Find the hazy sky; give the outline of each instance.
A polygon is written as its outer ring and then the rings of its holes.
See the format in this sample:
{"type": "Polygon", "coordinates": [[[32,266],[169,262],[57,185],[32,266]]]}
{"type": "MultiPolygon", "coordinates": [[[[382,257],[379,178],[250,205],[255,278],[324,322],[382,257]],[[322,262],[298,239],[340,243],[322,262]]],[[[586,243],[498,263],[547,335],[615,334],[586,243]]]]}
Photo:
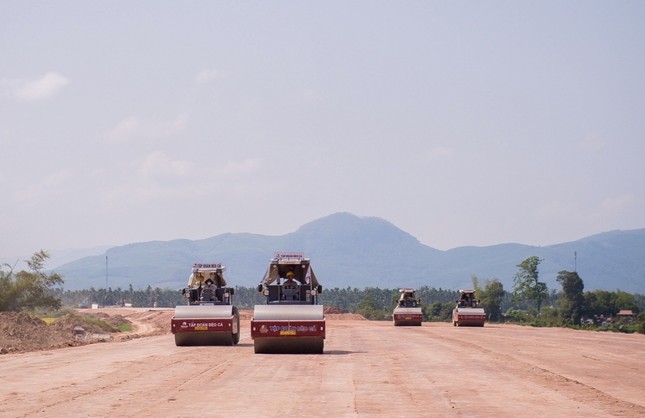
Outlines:
{"type": "Polygon", "coordinates": [[[339,211],[383,218],[437,249],[511,242],[539,245],[570,241],[607,230],[645,228],[645,1],[230,1],[226,2],[128,1],[0,1],[0,256],[30,254],[40,249],[57,250],[180,238],[199,239],[231,231],[282,236],[311,221],[339,211]]]}

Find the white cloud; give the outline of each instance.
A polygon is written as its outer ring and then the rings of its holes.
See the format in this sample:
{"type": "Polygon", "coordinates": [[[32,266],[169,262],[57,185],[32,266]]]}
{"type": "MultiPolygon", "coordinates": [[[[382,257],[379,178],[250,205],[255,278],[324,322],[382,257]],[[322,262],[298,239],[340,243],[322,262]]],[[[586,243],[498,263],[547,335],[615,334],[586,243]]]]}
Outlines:
{"type": "Polygon", "coordinates": [[[454,153],[454,149],[450,147],[439,145],[441,146],[436,146],[427,151],[426,157],[429,161],[433,161],[446,160],[452,157],[454,153]]]}
{"type": "Polygon", "coordinates": [[[213,70],[203,70],[197,74],[194,79],[196,84],[206,84],[222,78],[224,77],[220,72],[213,70]]]}
{"type": "Polygon", "coordinates": [[[183,129],[188,125],[188,122],[189,118],[187,114],[181,114],[175,119],[173,124],[174,128],[178,130],[183,129]]]}
{"type": "Polygon", "coordinates": [[[62,190],[72,176],[71,170],[63,169],[51,173],[46,176],[39,182],[21,189],[16,192],[16,199],[19,201],[25,201],[36,200],[57,194],[59,190],[62,190]]]}
{"type": "Polygon", "coordinates": [[[64,87],[70,83],[69,79],[55,72],[50,72],[35,80],[23,79],[12,79],[14,80],[3,79],[0,83],[7,96],[23,101],[39,101],[49,99],[57,95],[64,87]]]}
{"type": "Polygon", "coordinates": [[[585,138],[578,142],[578,146],[581,150],[591,152],[595,152],[603,150],[605,146],[605,143],[602,138],[595,134],[588,134],[585,138]]]}
{"type": "Polygon", "coordinates": [[[130,116],[125,118],[118,122],[115,126],[104,133],[104,137],[111,142],[127,142],[135,138],[158,138],[172,135],[185,128],[188,124],[189,117],[185,114],[180,114],[173,121],[157,122],[143,121],[135,116],[130,116]]]}
{"type": "Polygon", "coordinates": [[[580,212],[580,208],[575,204],[571,202],[565,202],[554,200],[555,201],[545,202],[535,208],[535,215],[540,219],[550,221],[557,219],[579,219],[584,215],[580,212]]]}
{"type": "Polygon", "coordinates": [[[579,223],[583,222],[596,223],[601,222],[601,220],[610,220],[619,219],[638,208],[639,202],[637,197],[632,194],[625,194],[625,195],[606,198],[594,205],[586,206],[582,206],[570,201],[565,202],[561,201],[556,201],[546,202],[536,207],[535,214],[539,219],[551,221],[558,221],[565,220],[569,222],[579,223]]]}
{"type": "Polygon", "coordinates": [[[252,158],[240,161],[230,161],[223,163],[218,167],[219,163],[214,160],[212,164],[202,165],[200,166],[191,161],[183,160],[174,160],[161,151],[154,151],[146,156],[139,167],[139,173],[142,179],[146,181],[161,179],[165,181],[169,179],[174,179],[180,181],[191,179],[190,184],[205,183],[218,183],[223,178],[233,179],[237,182],[241,177],[257,172],[261,165],[261,159],[257,158],[252,158]]]}
{"type": "Polygon", "coordinates": [[[261,159],[257,158],[253,158],[242,161],[230,161],[225,164],[220,168],[219,172],[223,175],[231,176],[235,176],[245,174],[249,174],[256,171],[260,168],[261,164],[261,159]]]}
{"type": "Polygon", "coordinates": [[[302,102],[307,103],[314,103],[320,101],[322,97],[320,93],[318,91],[311,88],[307,88],[300,90],[299,95],[299,96],[302,102]]]}
{"type": "MultiPolygon", "coordinates": [[[[260,159],[252,159],[222,163],[220,167],[215,160],[212,164],[199,165],[192,161],[180,160],[174,160],[162,151],[154,151],[146,156],[140,163],[135,172],[131,175],[124,174],[123,180],[102,193],[102,205],[116,211],[124,211],[129,204],[144,205],[150,202],[162,200],[169,202],[179,199],[184,199],[188,196],[200,196],[207,200],[207,196],[237,194],[239,190],[243,190],[247,193],[257,193],[256,181],[249,175],[255,173],[262,165],[260,159]]],[[[267,189],[264,185],[261,189],[267,189]]]]}
{"type": "Polygon", "coordinates": [[[192,165],[189,161],[172,160],[164,153],[160,151],[155,151],[147,156],[144,160],[141,166],[140,171],[144,178],[149,179],[160,177],[185,177],[192,172],[192,165]]]}
{"type": "Polygon", "coordinates": [[[602,212],[612,214],[618,214],[623,212],[628,211],[638,205],[638,199],[635,195],[631,194],[625,194],[625,195],[608,198],[604,199],[601,204],[601,208],[602,212]]]}
{"type": "Polygon", "coordinates": [[[182,197],[186,189],[191,187],[196,182],[191,180],[192,164],[187,161],[172,160],[167,155],[160,151],[155,151],[144,158],[134,172],[128,173],[123,171],[121,180],[111,182],[108,188],[101,193],[101,203],[103,207],[122,213],[132,210],[146,210],[145,205],[151,202],[160,200],[171,201],[182,197]]]}
{"type": "Polygon", "coordinates": [[[107,139],[113,142],[125,142],[129,140],[134,136],[135,136],[140,128],[140,123],[138,119],[134,116],[130,116],[122,120],[113,128],[106,133],[107,139]]]}
{"type": "Polygon", "coordinates": [[[543,235],[543,242],[563,241],[605,230],[632,228],[636,225],[642,224],[642,199],[635,195],[629,193],[620,196],[608,197],[593,204],[587,204],[583,202],[565,201],[551,201],[538,206],[533,213],[535,225],[548,225],[548,227],[537,231],[538,235],[543,235]],[[557,226],[558,232],[552,230],[553,226],[557,226]]]}

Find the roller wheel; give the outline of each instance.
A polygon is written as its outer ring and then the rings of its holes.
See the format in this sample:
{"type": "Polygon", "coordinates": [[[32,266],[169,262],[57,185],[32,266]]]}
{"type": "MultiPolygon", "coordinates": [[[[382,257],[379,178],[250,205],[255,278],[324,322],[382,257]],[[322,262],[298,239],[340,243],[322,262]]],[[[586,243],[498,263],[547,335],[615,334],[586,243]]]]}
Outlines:
{"type": "Polygon", "coordinates": [[[240,329],[240,321],[239,312],[237,308],[238,307],[233,307],[233,311],[234,321],[236,321],[237,325],[237,333],[233,334],[233,345],[235,345],[239,343],[241,330],[240,329]]]}
{"type": "Polygon", "coordinates": [[[324,340],[321,340],[318,345],[315,351],[316,354],[324,354],[324,340]]]}

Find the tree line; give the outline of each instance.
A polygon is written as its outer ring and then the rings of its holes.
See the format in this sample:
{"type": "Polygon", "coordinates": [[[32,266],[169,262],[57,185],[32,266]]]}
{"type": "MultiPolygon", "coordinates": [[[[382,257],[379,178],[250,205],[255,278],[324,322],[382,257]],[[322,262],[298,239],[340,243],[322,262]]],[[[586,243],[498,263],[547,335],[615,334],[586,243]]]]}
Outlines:
{"type": "MultiPolygon", "coordinates": [[[[612,320],[620,310],[629,310],[641,316],[630,320],[645,333],[645,295],[631,294],[619,290],[613,291],[597,290],[584,292],[584,282],[577,272],[563,271],[558,273],[557,280],[562,289],[549,289],[539,276],[540,258],[532,256],[517,265],[513,289],[508,292],[497,278],[481,279],[474,275],[470,278],[481,305],[486,311],[488,320],[494,322],[508,321],[535,325],[568,326],[597,325],[612,320]]],[[[94,288],[83,290],[63,290],[61,286],[65,281],[57,274],[45,274],[43,265],[49,256],[42,250],[33,255],[27,262],[28,271],[15,272],[6,264],[0,268],[0,311],[27,310],[42,307],[57,309],[63,307],[89,307],[93,304],[105,306],[160,307],[170,308],[187,303],[179,290],[155,288],[135,289],[130,285],[128,289],[94,288]]],[[[362,289],[349,287],[325,289],[320,296],[320,304],[348,312],[360,314],[370,320],[390,320],[399,296],[399,289],[385,289],[370,287],[362,289]]],[[[416,290],[420,299],[425,321],[450,321],[455,302],[459,295],[458,291],[432,288],[423,286],[416,290]]],[[[239,309],[252,309],[256,305],[265,303],[265,299],[255,288],[239,287],[235,288],[234,302],[239,309]]]]}

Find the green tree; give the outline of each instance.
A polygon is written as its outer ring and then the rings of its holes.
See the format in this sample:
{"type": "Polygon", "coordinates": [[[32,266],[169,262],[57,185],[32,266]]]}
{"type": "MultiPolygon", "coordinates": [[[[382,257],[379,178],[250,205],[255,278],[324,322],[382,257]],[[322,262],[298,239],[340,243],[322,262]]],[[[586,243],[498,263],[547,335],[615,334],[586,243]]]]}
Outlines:
{"type": "Polygon", "coordinates": [[[430,315],[431,319],[440,319],[442,315],[443,303],[439,301],[435,301],[431,306],[430,315]]]}
{"type": "Polygon", "coordinates": [[[610,317],[614,316],[622,309],[630,309],[637,313],[639,312],[639,308],[633,295],[622,291],[616,291],[597,290],[584,293],[585,305],[585,311],[588,316],[601,316],[610,317]]]}
{"type": "Polygon", "coordinates": [[[497,279],[496,278],[485,281],[484,289],[479,292],[480,305],[482,306],[487,314],[490,321],[500,321],[502,318],[502,313],[501,306],[504,298],[505,292],[503,288],[503,284],[497,279]]]}
{"type": "Polygon", "coordinates": [[[535,302],[538,316],[542,305],[548,294],[546,283],[539,281],[539,274],[538,267],[542,259],[536,256],[531,256],[518,265],[519,270],[514,276],[514,292],[517,299],[523,299],[535,302]]]}
{"type": "Polygon", "coordinates": [[[577,272],[560,271],[557,276],[557,280],[562,286],[563,297],[560,300],[561,316],[564,323],[569,323],[579,325],[584,311],[584,306],[585,300],[583,292],[584,288],[583,280],[580,278],[577,272]]]}
{"type": "Polygon", "coordinates": [[[452,315],[452,311],[455,305],[454,302],[444,302],[436,301],[431,304],[430,310],[428,314],[428,319],[435,321],[440,321],[447,322],[451,321],[452,315]]]}
{"type": "Polygon", "coordinates": [[[385,319],[385,313],[373,295],[367,295],[359,304],[357,312],[364,317],[369,320],[381,320],[385,319]]]}
{"type": "Polygon", "coordinates": [[[618,311],[619,310],[631,310],[635,313],[639,313],[639,309],[634,297],[634,295],[623,291],[618,290],[614,292],[614,303],[618,311]]]}
{"type": "Polygon", "coordinates": [[[0,270],[0,311],[19,311],[25,309],[31,309],[39,307],[44,307],[58,309],[61,305],[60,299],[54,296],[52,289],[55,286],[63,283],[62,277],[56,273],[46,274],[43,270],[45,261],[50,257],[47,252],[41,250],[34,254],[30,260],[26,260],[29,271],[24,270],[14,273],[12,268],[7,272],[0,270]]]}

